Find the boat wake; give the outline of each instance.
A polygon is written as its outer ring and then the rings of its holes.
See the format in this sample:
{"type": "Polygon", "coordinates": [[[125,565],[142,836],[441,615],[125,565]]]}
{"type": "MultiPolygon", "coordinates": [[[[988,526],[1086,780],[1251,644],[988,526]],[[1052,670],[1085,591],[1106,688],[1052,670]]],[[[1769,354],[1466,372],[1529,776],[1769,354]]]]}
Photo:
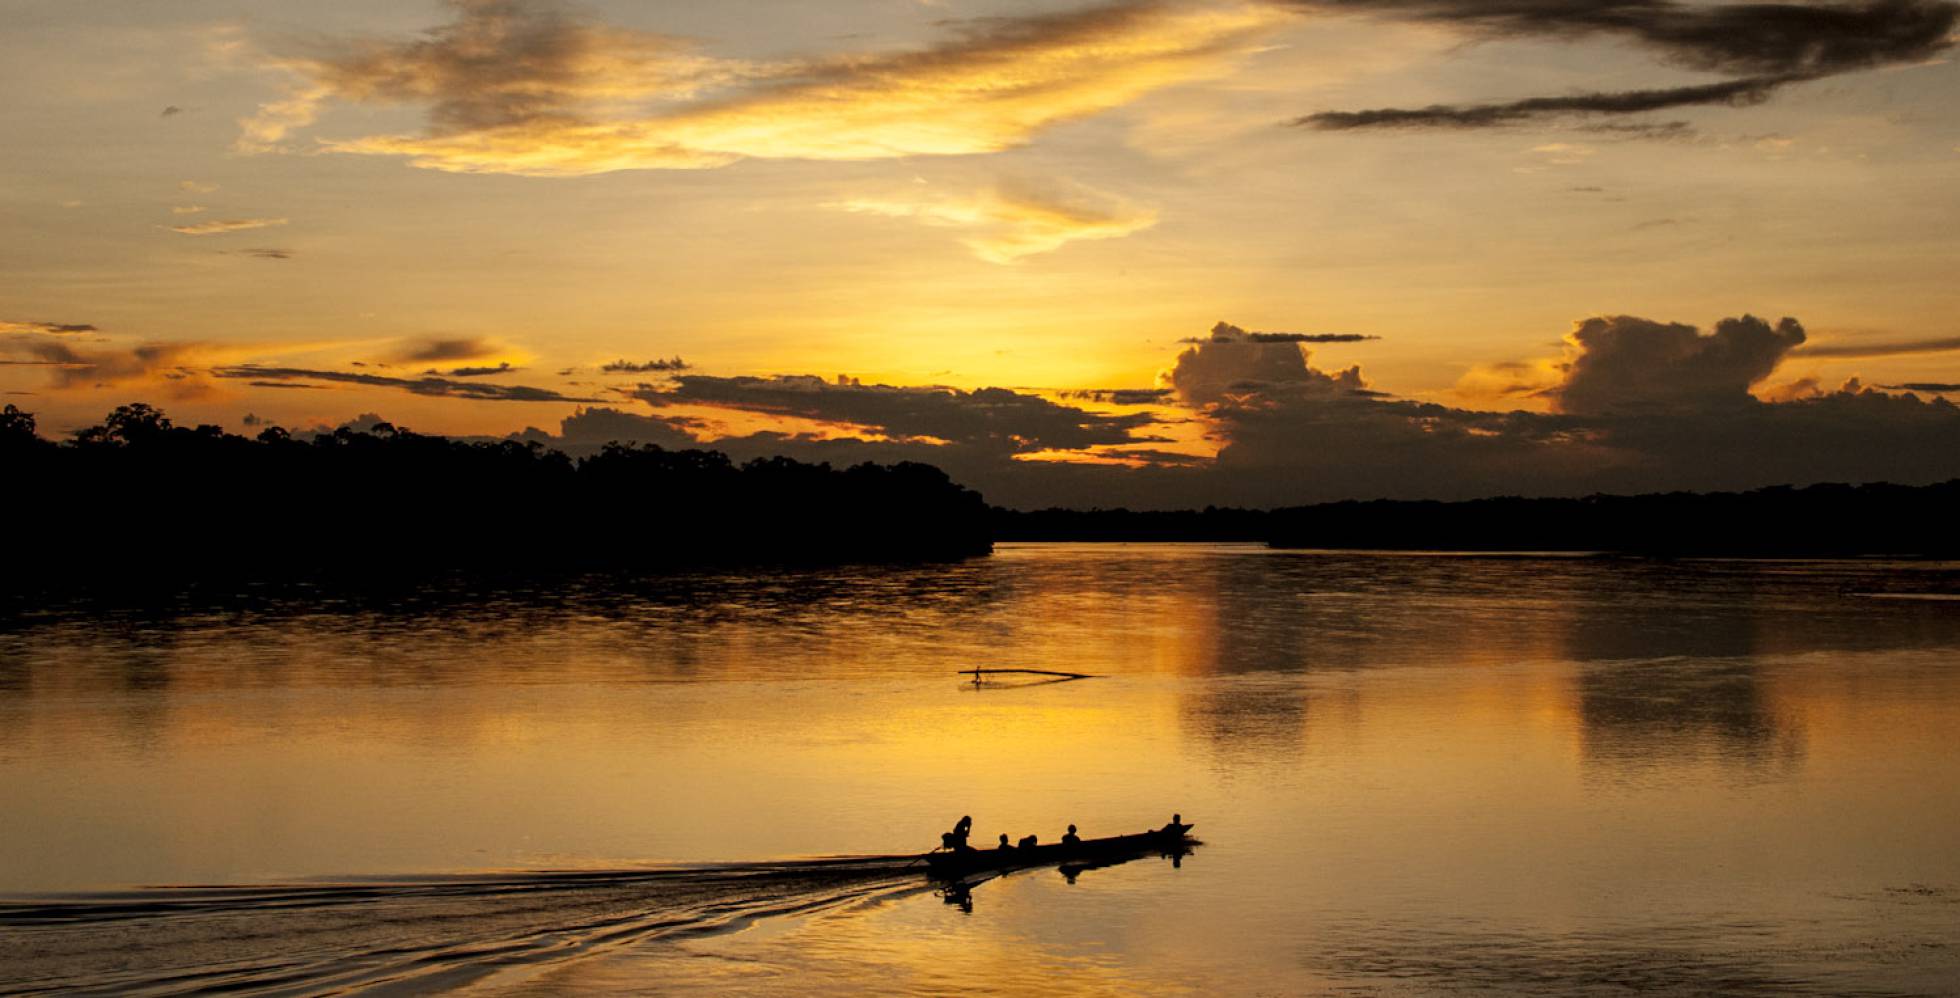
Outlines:
{"type": "Polygon", "coordinates": [[[734,931],[760,918],[882,902],[934,889],[912,857],[864,857],[730,866],[600,871],[548,871],[483,875],[217,887],[186,886],[0,901],[0,990],[26,994],[58,993],[164,995],[214,991],[251,995],[309,994],[349,990],[417,992],[447,989],[509,969],[567,960],[630,943],[734,931]]]}

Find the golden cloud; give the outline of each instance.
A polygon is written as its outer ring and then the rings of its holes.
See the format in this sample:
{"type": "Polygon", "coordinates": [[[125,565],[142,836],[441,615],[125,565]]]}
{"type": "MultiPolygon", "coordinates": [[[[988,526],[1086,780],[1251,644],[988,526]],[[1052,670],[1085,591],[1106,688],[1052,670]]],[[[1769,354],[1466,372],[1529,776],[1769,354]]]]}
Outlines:
{"type": "Polygon", "coordinates": [[[357,45],[323,55],[274,62],[299,78],[292,90],[243,123],[240,149],[265,152],[315,120],[326,102],[428,105],[430,127],[422,134],[321,140],[324,148],[341,153],[404,156],[419,168],[569,177],[628,169],[702,169],[750,158],[856,160],[995,152],[1020,145],[1050,126],[1116,108],[1164,87],[1217,74],[1252,47],[1254,35],[1289,15],[1273,7],[1233,0],[1197,6],[1120,3],[1065,14],[977,21],[953,39],[925,50],[813,59],[769,66],[697,57],[671,38],[592,25],[518,0],[460,0],[458,21],[414,42],[357,45]]]}
{"type": "Polygon", "coordinates": [[[961,241],[983,260],[1008,265],[1026,256],[1049,252],[1075,240],[1120,238],[1156,224],[1157,212],[1078,185],[1039,187],[1013,183],[976,196],[954,197],[912,195],[882,198],[863,198],[831,203],[828,207],[851,212],[915,219],[925,224],[971,230],[961,241]]]}
{"type": "Polygon", "coordinates": [[[245,219],[225,219],[167,227],[172,231],[187,235],[199,236],[257,229],[288,224],[288,218],[247,218],[245,219]]]}
{"type": "Polygon", "coordinates": [[[0,345],[6,363],[46,367],[52,375],[50,387],[57,390],[85,389],[140,382],[155,382],[179,399],[206,395],[210,387],[198,366],[239,354],[242,348],[201,342],[149,342],[133,346],[96,349],[77,348],[64,341],[48,339],[29,340],[21,339],[0,345]]]}

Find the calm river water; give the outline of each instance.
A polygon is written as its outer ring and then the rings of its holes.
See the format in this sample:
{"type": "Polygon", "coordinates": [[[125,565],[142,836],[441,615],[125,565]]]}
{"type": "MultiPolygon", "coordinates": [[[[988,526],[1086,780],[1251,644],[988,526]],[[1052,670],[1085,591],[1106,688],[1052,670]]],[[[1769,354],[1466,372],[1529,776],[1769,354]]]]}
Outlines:
{"type": "Polygon", "coordinates": [[[992,557],[951,566],[700,575],[651,583],[432,595],[367,606],[287,594],[146,613],[60,608],[0,622],[0,990],[305,992],[362,987],[511,994],[1431,994],[1960,994],[1960,565],[1689,562],[1297,553],[1205,545],[1005,545],[992,557]],[[977,837],[1123,833],[1161,824],[1176,810],[1205,844],[1179,863],[1150,858],[1066,878],[1053,869],[1008,874],[952,898],[888,859],[821,865],[806,858],[918,853],[965,812],[977,837]],[[971,687],[954,673],[976,665],[1093,672],[1093,680],[971,687]]]}

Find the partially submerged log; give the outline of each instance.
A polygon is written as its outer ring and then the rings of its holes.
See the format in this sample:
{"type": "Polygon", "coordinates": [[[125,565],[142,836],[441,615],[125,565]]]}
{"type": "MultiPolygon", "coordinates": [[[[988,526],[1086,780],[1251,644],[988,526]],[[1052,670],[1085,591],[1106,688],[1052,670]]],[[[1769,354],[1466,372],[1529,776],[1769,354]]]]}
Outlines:
{"type": "Polygon", "coordinates": [[[960,670],[960,675],[972,675],[976,683],[981,682],[986,676],[1015,674],[1044,676],[1065,679],[1099,678],[1094,675],[1050,670],[1018,668],[992,668],[976,667],[968,670],[960,670]]]}

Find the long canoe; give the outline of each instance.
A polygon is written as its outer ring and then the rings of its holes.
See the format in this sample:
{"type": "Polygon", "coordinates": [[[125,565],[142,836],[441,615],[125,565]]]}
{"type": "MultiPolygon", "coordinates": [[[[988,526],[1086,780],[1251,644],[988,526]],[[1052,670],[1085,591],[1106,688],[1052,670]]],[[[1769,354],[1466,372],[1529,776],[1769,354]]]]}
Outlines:
{"type": "Polygon", "coordinates": [[[1193,825],[1186,824],[1134,834],[1085,840],[1073,844],[1053,843],[1024,847],[935,851],[923,857],[932,876],[949,878],[1047,865],[1081,864],[1093,865],[1121,858],[1131,858],[1152,854],[1183,854],[1195,843],[1188,835],[1193,825]]]}

